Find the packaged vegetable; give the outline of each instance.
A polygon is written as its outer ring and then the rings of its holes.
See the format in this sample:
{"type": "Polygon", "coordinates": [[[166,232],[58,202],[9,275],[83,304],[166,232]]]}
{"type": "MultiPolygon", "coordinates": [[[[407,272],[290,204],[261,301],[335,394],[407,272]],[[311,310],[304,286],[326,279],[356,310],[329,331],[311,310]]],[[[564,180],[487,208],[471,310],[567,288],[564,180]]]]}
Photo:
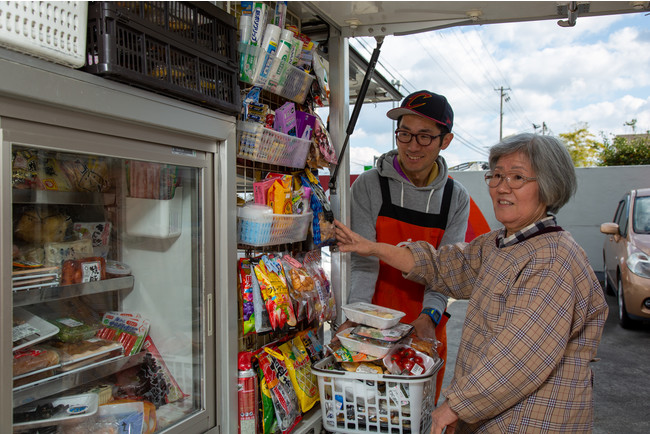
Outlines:
{"type": "Polygon", "coordinates": [[[58,341],[73,343],[92,338],[100,328],[99,324],[85,320],[76,315],[65,315],[67,316],[56,317],[48,320],[51,323],[59,328],[59,332],[55,337],[58,341]]]}

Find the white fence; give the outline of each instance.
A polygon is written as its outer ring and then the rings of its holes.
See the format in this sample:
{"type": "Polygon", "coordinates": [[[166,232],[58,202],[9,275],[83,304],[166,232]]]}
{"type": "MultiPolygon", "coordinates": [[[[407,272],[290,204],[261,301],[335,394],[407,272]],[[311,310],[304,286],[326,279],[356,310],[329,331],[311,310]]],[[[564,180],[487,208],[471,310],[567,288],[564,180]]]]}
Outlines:
{"type": "MultiPolygon", "coordinates": [[[[569,231],[586,252],[594,270],[600,275],[603,269],[602,249],[605,235],[600,233],[600,223],[612,221],[617,204],[626,191],[635,188],[645,188],[650,187],[650,166],[644,166],[625,166],[580,168],[576,169],[578,180],[578,190],[575,197],[559,211],[557,216],[559,225],[569,231]]],[[[492,230],[502,226],[494,217],[493,208],[486,184],[483,178],[485,171],[454,171],[449,174],[465,186],[474,200],[480,208],[492,230]]]]}

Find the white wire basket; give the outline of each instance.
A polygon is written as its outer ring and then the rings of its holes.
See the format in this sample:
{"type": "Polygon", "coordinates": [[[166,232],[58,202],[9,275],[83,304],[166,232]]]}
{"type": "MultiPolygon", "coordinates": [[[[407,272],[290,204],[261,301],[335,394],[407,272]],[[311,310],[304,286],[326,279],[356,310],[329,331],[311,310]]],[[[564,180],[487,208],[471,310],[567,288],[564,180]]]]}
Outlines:
{"type": "Polygon", "coordinates": [[[313,365],[312,371],[318,378],[323,427],[329,432],[344,433],[429,433],[431,425],[431,413],[434,408],[436,374],[443,364],[442,359],[438,359],[430,370],[426,374],[419,376],[406,376],[402,375],[358,373],[336,370],[334,364],[334,356],[329,356],[313,365]]]}
{"type": "Polygon", "coordinates": [[[269,214],[266,216],[254,219],[238,217],[238,238],[240,243],[256,246],[264,246],[282,244],[286,244],[303,241],[307,238],[309,228],[313,219],[313,212],[309,212],[302,214],[269,214]]]}
{"type": "Polygon", "coordinates": [[[249,160],[301,169],[305,168],[306,160],[311,144],[310,140],[303,139],[285,134],[279,132],[265,127],[261,124],[253,122],[238,122],[237,125],[239,139],[238,156],[249,160]]]}
{"type": "Polygon", "coordinates": [[[2,1],[0,5],[0,46],[74,68],[81,68],[85,63],[88,1],[2,1]]]}

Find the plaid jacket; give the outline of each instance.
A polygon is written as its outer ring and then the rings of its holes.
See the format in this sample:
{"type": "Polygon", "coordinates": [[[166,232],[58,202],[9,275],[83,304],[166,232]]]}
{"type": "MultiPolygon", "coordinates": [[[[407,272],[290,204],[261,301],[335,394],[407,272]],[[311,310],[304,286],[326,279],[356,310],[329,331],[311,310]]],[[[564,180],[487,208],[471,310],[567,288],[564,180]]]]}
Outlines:
{"type": "Polygon", "coordinates": [[[435,290],[457,299],[469,299],[468,306],[452,382],[444,392],[451,407],[460,416],[456,432],[524,433],[545,432],[580,433],[593,431],[593,374],[588,363],[595,357],[608,311],[603,292],[583,250],[566,231],[542,231],[512,244],[499,247],[502,229],[482,235],[471,242],[444,246],[437,251],[423,241],[408,245],[416,258],[416,266],[404,277],[427,283],[435,290]]]}

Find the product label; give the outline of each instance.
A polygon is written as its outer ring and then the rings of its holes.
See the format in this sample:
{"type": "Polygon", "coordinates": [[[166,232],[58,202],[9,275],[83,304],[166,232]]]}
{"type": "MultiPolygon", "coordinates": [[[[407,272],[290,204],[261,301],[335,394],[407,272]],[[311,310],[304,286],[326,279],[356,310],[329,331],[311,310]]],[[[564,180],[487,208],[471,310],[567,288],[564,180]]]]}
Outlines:
{"type": "Polygon", "coordinates": [[[73,327],[78,327],[83,325],[83,322],[80,322],[72,318],[61,318],[56,321],[68,327],[75,328],[73,327]]]}
{"type": "Polygon", "coordinates": [[[97,281],[101,280],[101,264],[98,260],[93,262],[85,262],[81,264],[82,278],[82,282],[86,282],[97,281]]]}
{"type": "Polygon", "coordinates": [[[39,330],[27,323],[23,323],[12,328],[12,342],[15,342],[21,339],[23,339],[32,335],[39,332],[39,330]]]}

